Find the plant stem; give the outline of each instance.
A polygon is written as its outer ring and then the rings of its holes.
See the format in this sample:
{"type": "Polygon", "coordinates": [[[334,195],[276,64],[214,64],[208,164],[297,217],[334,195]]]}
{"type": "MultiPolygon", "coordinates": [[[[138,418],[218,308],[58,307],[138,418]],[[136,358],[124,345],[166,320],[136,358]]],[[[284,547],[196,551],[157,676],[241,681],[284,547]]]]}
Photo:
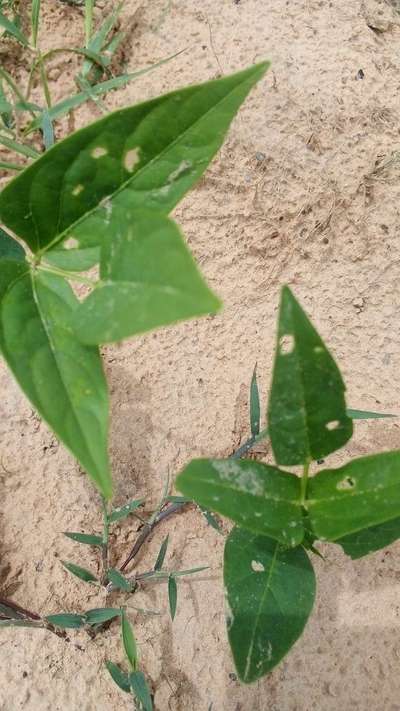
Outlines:
{"type": "Polygon", "coordinates": [[[108,509],[106,500],[102,497],[103,519],[103,526],[102,549],[102,574],[101,581],[103,585],[107,585],[107,573],[109,566],[108,543],[109,545],[109,524],[108,509]]]}
{"type": "Polygon", "coordinates": [[[311,460],[307,459],[305,463],[304,462],[303,472],[301,480],[301,505],[304,506],[306,501],[307,490],[307,486],[309,473],[310,464],[311,460]]]}
{"type": "Polygon", "coordinates": [[[1,604],[13,610],[23,618],[23,617],[38,621],[41,620],[40,616],[26,609],[21,607],[15,603],[5,598],[0,597],[0,604],[1,604]]]}
{"type": "Polygon", "coordinates": [[[85,45],[87,49],[89,46],[92,33],[93,23],[93,12],[94,0],[85,0],[85,33],[86,43],[85,45]]]}
{"type": "Polygon", "coordinates": [[[45,96],[46,104],[47,104],[47,108],[51,108],[52,104],[52,101],[48,82],[46,69],[45,64],[40,53],[39,52],[38,59],[41,79],[45,96]]]}
{"type": "MultiPolygon", "coordinates": [[[[136,541],[127,558],[119,569],[122,573],[131,561],[137,556],[141,548],[153,531],[155,527],[168,517],[181,511],[184,507],[188,506],[188,502],[183,503],[177,503],[169,504],[164,508],[154,517],[144,524],[142,531],[136,541]]],[[[258,442],[265,438],[268,434],[268,429],[266,428],[254,437],[251,437],[232,454],[228,459],[236,459],[241,457],[246,453],[258,442]]]]}

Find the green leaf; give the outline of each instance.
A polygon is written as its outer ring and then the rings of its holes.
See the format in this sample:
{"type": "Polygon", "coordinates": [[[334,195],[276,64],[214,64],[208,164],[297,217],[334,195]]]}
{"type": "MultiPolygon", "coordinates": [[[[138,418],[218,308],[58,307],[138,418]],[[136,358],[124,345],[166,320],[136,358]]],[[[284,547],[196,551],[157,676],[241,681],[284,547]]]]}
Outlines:
{"type": "Polygon", "coordinates": [[[127,658],[133,671],[136,671],[138,663],[138,652],[136,642],[133,631],[132,627],[124,611],[122,611],[121,625],[122,629],[122,638],[123,644],[127,658]]]}
{"type": "Polygon", "coordinates": [[[84,346],[75,337],[71,326],[72,316],[78,302],[69,285],[61,278],[41,272],[28,273],[26,265],[2,261],[0,265],[0,342],[2,353],[18,382],[37,410],[87,471],[105,497],[110,498],[112,491],[107,449],[108,423],[108,400],[106,383],[99,354],[96,348],[84,346]]]}
{"type": "Polygon", "coordinates": [[[92,625],[100,624],[104,622],[108,621],[121,616],[121,609],[117,608],[96,608],[90,610],[85,613],[85,620],[87,624],[92,625]]]}
{"type": "Polygon", "coordinates": [[[172,503],[179,503],[183,504],[188,503],[193,503],[192,500],[186,497],[180,496],[171,495],[166,497],[165,501],[172,503]]]}
{"type": "Polygon", "coordinates": [[[356,459],[340,468],[320,471],[317,475],[309,480],[307,506],[310,522],[315,533],[319,538],[334,541],[347,535],[396,518],[400,516],[400,451],[393,451],[356,459]]]}
{"type": "Polygon", "coordinates": [[[174,576],[170,575],[168,578],[168,595],[170,612],[172,621],[174,620],[176,612],[177,604],[177,584],[174,576]]]}
{"type": "Polygon", "coordinates": [[[219,533],[222,533],[222,528],[219,522],[211,512],[207,509],[206,508],[200,507],[200,509],[208,524],[209,525],[215,530],[219,533]]]}
{"type": "Polygon", "coordinates": [[[172,575],[176,578],[198,573],[209,569],[209,567],[207,566],[200,566],[202,567],[198,567],[190,569],[179,571],[174,571],[172,575]]]}
{"type": "Polygon", "coordinates": [[[277,347],[268,410],[268,424],[272,447],[276,462],[282,465],[292,465],[303,464],[309,459],[318,460],[343,446],[351,437],[353,428],[351,419],[347,416],[344,396],[345,388],[339,369],[323,342],[288,287],[284,287],[282,291],[279,319],[277,347]]]}
{"type": "Polygon", "coordinates": [[[0,228],[0,259],[14,260],[19,261],[25,261],[25,252],[21,245],[6,232],[0,228]]]}
{"type": "Polygon", "coordinates": [[[37,39],[39,26],[40,12],[41,4],[41,0],[32,0],[31,18],[32,34],[32,43],[35,48],[37,44],[37,39]]]}
{"type": "Polygon", "coordinates": [[[63,566],[71,573],[80,579],[86,582],[97,582],[97,578],[88,570],[77,565],[69,562],[61,561],[63,566]]]}
{"type": "Polygon", "coordinates": [[[384,413],[380,413],[368,411],[361,410],[347,409],[347,415],[351,418],[357,420],[373,419],[394,418],[398,417],[398,415],[384,413]]]}
{"type": "Polygon", "coordinates": [[[15,23],[10,21],[1,11],[0,14],[0,25],[7,33],[11,35],[16,39],[24,46],[28,46],[28,40],[15,23]]]}
{"type": "Polygon", "coordinates": [[[357,559],[376,551],[385,548],[400,538],[400,518],[396,518],[381,524],[365,529],[338,539],[335,542],[341,546],[346,554],[353,559],[357,559]]]}
{"type": "Polygon", "coordinates": [[[85,624],[85,618],[83,615],[70,613],[62,613],[58,614],[50,615],[44,618],[50,623],[54,625],[63,629],[77,629],[83,627],[85,624]]]}
{"type": "Polygon", "coordinates": [[[75,271],[79,272],[88,270],[97,264],[100,259],[100,250],[97,246],[93,248],[79,249],[61,249],[52,250],[46,253],[45,258],[45,262],[60,269],[68,271],[75,271]]]}
{"type": "Polygon", "coordinates": [[[134,695],[141,705],[141,709],[144,711],[153,711],[153,706],[150,693],[143,673],[139,671],[135,671],[129,675],[129,679],[131,688],[134,695]]]}
{"type": "Polygon", "coordinates": [[[23,613],[9,606],[2,603],[0,603],[0,615],[1,615],[14,619],[25,619],[25,617],[23,613]]]}
{"type": "Polygon", "coordinates": [[[163,541],[160,548],[155,565],[154,566],[154,570],[161,570],[164,562],[166,553],[167,551],[169,539],[169,535],[167,535],[165,539],[163,541]]]}
{"type": "Polygon", "coordinates": [[[292,546],[300,544],[304,535],[300,498],[300,479],[295,475],[255,461],[237,460],[216,460],[200,459],[191,461],[177,479],[176,485],[184,494],[193,498],[201,505],[216,511],[255,533],[271,536],[282,542],[292,546]]]}
{"type": "Polygon", "coordinates": [[[101,283],[80,306],[76,313],[75,330],[81,342],[95,344],[112,342],[181,320],[204,315],[218,310],[220,303],[205,284],[176,224],[166,216],[159,213],[141,210],[132,213],[117,207],[112,212],[108,239],[103,242],[100,266],[101,283]]]}
{"type": "MultiPolygon", "coordinates": [[[[56,244],[71,233],[82,243],[89,234],[90,243],[79,246],[96,246],[101,243],[103,234],[107,229],[107,207],[100,206],[105,198],[114,205],[131,210],[144,206],[168,213],[200,177],[221,145],[232,119],[252,87],[264,75],[269,63],[262,63],[237,74],[200,85],[187,88],[130,108],[118,111],[73,134],[50,150],[7,185],[0,196],[0,219],[29,244],[34,252],[56,244]],[[102,225],[102,231],[96,233],[98,222],[102,225]],[[82,233],[77,228],[78,223],[82,223],[82,233]],[[83,227],[83,219],[91,217],[83,227]],[[91,216],[98,207],[98,213],[91,216]]],[[[48,115],[54,120],[54,112],[51,108],[48,115]]]]}
{"type": "Polygon", "coordinates": [[[0,134],[0,144],[13,151],[17,153],[26,157],[35,159],[42,155],[36,151],[29,146],[25,145],[13,140],[6,136],[0,134]]]}
{"type": "Polygon", "coordinates": [[[122,671],[117,665],[110,661],[105,662],[106,667],[110,674],[113,680],[120,689],[125,692],[130,692],[131,688],[129,680],[129,675],[122,671]]]}
{"type": "Polygon", "coordinates": [[[125,518],[133,512],[139,507],[143,504],[143,499],[137,499],[139,500],[134,500],[123,506],[115,509],[109,514],[108,519],[110,523],[120,520],[125,518]]]}
{"type": "Polygon", "coordinates": [[[64,535],[72,540],[82,544],[97,546],[102,546],[103,542],[102,537],[97,535],[84,534],[77,532],[64,532],[64,535]]]}
{"type": "Polygon", "coordinates": [[[116,569],[110,568],[107,572],[107,576],[109,580],[113,585],[116,588],[126,592],[132,592],[132,585],[129,580],[116,569]]]}
{"type": "Polygon", "coordinates": [[[187,248],[176,224],[160,213],[142,210],[134,212],[111,207],[112,215],[109,227],[109,236],[103,243],[101,258],[100,274],[103,281],[89,296],[77,311],[76,326],[77,335],[83,342],[96,344],[115,341],[187,318],[203,315],[218,310],[220,303],[206,286],[187,248]]]}
{"type": "Polygon", "coordinates": [[[276,542],[265,536],[257,536],[239,528],[234,528],[226,542],[224,558],[224,580],[227,603],[227,624],[229,640],[237,671],[241,680],[246,683],[255,681],[274,668],[286,654],[302,633],[313,606],[315,594],[315,575],[307,554],[301,547],[283,551],[276,542]]]}
{"type": "Polygon", "coordinates": [[[260,402],[258,386],[257,381],[257,374],[256,370],[257,366],[255,366],[251,382],[250,389],[250,421],[251,433],[254,438],[259,434],[260,430],[260,402]]]}

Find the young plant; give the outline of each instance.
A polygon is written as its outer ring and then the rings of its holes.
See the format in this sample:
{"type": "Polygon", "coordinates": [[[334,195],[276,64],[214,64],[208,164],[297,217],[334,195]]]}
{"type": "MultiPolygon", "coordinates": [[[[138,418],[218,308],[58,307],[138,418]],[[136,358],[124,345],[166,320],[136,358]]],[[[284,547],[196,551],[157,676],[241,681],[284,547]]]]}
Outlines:
{"type": "Polygon", "coordinates": [[[276,666],[300,636],[312,610],[315,594],[315,575],[310,559],[310,553],[320,554],[315,546],[318,541],[337,543],[354,559],[389,545],[400,537],[400,451],[385,452],[353,460],[336,469],[311,470],[313,462],[324,463],[324,458],[345,445],[353,434],[352,418],[376,417],[376,413],[346,410],[344,383],[334,359],[288,287],[282,290],[278,329],[278,339],[267,413],[268,429],[259,434],[259,400],[255,377],[251,389],[251,446],[260,438],[269,435],[276,465],[237,459],[218,460],[200,459],[191,461],[177,479],[177,488],[200,504],[230,518],[236,524],[226,541],[224,557],[224,582],[226,591],[228,636],[238,674],[242,681],[248,683],[257,680],[276,666]],[[287,471],[286,466],[302,466],[301,477],[287,471]]]}

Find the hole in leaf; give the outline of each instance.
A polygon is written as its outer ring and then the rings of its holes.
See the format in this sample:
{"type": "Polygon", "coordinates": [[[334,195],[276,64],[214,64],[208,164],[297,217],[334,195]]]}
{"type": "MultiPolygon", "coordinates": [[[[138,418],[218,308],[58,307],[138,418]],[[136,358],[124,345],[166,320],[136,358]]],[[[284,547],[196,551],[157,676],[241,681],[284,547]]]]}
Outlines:
{"type": "Polygon", "coordinates": [[[336,488],[340,490],[346,490],[354,488],[356,484],[355,480],[351,477],[348,476],[338,483],[336,488]]]}
{"type": "Polygon", "coordinates": [[[287,334],[280,337],[279,343],[280,353],[283,355],[287,355],[293,352],[295,345],[295,341],[294,336],[290,334],[287,334]]]}
{"type": "Polygon", "coordinates": [[[128,151],[125,155],[124,160],[124,166],[127,171],[131,173],[135,169],[136,165],[140,162],[140,158],[139,154],[141,150],[137,147],[128,151]]]}
{"type": "Polygon", "coordinates": [[[326,424],[326,429],[330,430],[331,431],[336,429],[340,426],[340,422],[338,420],[334,420],[327,423],[326,424]]]}
{"type": "Polygon", "coordinates": [[[91,155],[93,158],[98,159],[108,154],[108,150],[105,148],[101,146],[97,146],[91,151],[91,155]]]}

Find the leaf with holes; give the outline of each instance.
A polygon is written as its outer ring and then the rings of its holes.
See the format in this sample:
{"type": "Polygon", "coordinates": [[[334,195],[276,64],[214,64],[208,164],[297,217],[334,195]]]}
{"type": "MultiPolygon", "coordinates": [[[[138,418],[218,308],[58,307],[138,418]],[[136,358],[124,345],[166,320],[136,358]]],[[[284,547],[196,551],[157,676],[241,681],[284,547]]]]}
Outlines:
{"type": "Polygon", "coordinates": [[[338,367],[318,334],[288,287],[282,289],[278,331],[278,341],[268,408],[269,433],[276,462],[282,465],[304,464],[308,459],[317,460],[342,447],[352,436],[352,421],[347,415],[344,395],[345,387],[338,367]]]}
{"type": "Polygon", "coordinates": [[[213,509],[219,513],[230,518],[241,526],[259,534],[270,536],[288,545],[293,546],[300,544],[304,535],[304,531],[300,498],[300,481],[298,477],[288,472],[283,472],[276,468],[255,461],[235,460],[216,460],[201,459],[190,462],[177,479],[176,485],[184,494],[193,498],[202,506],[213,509]]]}
{"type": "Polygon", "coordinates": [[[400,517],[400,451],[393,451],[356,459],[338,469],[323,470],[309,480],[308,493],[306,504],[312,529],[318,538],[334,541],[348,535],[400,517]]]}
{"type": "Polygon", "coordinates": [[[216,312],[221,304],[208,288],[203,280],[176,224],[165,215],[145,210],[131,211],[117,206],[113,209],[109,237],[104,241],[101,252],[100,271],[101,283],[92,292],[76,311],[75,330],[81,342],[92,344],[112,342],[181,320],[216,312]]]}
{"type": "Polygon", "coordinates": [[[59,277],[29,270],[26,263],[8,260],[0,260],[0,344],[2,353],[18,382],[40,414],[49,424],[57,435],[82,464],[105,497],[110,497],[112,489],[107,448],[108,424],[108,401],[107,388],[99,354],[96,348],[81,344],[73,334],[72,317],[78,302],[67,282],[59,277]]]}
{"type": "Polygon", "coordinates": [[[338,539],[335,542],[341,546],[346,554],[353,559],[357,559],[387,547],[391,544],[400,539],[400,518],[396,518],[381,524],[365,529],[338,539]]]}
{"type": "Polygon", "coordinates": [[[307,554],[302,547],[283,550],[277,542],[265,536],[258,536],[239,528],[234,528],[226,541],[224,557],[224,582],[226,591],[228,636],[237,671],[241,680],[246,683],[254,682],[276,666],[300,636],[312,610],[315,594],[315,575],[307,554]]]}
{"type": "Polygon", "coordinates": [[[267,70],[269,63],[263,62],[237,74],[174,92],[130,108],[119,110],[76,132],[56,145],[6,186],[0,196],[0,219],[36,252],[41,251],[57,244],[71,234],[85,247],[98,246],[109,231],[107,204],[130,210],[143,207],[168,213],[201,176],[220,146],[235,114],[251,89],[267,70]]]}

